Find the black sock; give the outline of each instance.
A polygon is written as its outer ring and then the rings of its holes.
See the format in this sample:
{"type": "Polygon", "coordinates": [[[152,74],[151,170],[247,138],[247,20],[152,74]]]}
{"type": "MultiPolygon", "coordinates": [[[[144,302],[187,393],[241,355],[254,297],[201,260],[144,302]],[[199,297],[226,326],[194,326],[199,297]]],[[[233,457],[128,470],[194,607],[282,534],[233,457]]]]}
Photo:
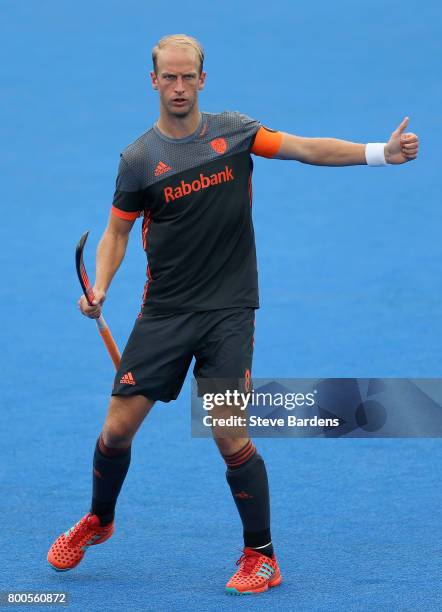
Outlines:
{"type": "Polygon", "coordinates": [[[117,449],[106,447],[103,442],[100,436],[96,444],[93,461],[93,490],[91,508],[91,513],[98,516],[102,525],[110,524],[114,518],[116,502],[126,475],[130,464],[131,454],[131,447],[124,449],[117,449]]]}
{"type": "Polygon", "coordinates": [[[255,542],[258,534],[254,533],[250,533],[244,532],[244,536],[245,546],[247,546],[270,558],[272,558],[274,551],[273,545],[271,541],[270,530],[265,530],[265,532],[260,540],[261,542],[265,540],[269,543],[265,545],[254,545],[253,542],[255,542]]]}
{"type": "Polygon", "coordinates": [[[257,452],[250,440],[244,448],[234,455],[224,457],[228,466],[226,477],[241,518],[243,526],[244,544],[248,547],[253,548],[270,558],[273,553],[273,547],[271,542],[270,521],[270,507],[268,481],[265,465],[262,458],[257,452]],[[246,460],[240,464],[241,458],[246,460]]]}

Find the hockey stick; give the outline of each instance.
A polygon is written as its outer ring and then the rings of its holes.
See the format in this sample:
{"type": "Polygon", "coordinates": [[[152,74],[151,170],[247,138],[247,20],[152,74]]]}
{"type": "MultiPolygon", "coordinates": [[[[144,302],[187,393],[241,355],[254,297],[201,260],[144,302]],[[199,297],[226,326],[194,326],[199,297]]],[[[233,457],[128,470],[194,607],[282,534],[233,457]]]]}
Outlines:
{"type": "MultiPolygon", "coordinates": [[[[78,278],[85,296],[89,304],[91,305],[95,297],[83,262],[83,254],[84,248],[89,232],[87,231],[82,236],[76,247],[76,267],[78,278]]],[[[102,338],[116,369],[119,367],[121,356],[118,348],[115,342],[102,314],[96,320],[98,330],[102,338]]]]}

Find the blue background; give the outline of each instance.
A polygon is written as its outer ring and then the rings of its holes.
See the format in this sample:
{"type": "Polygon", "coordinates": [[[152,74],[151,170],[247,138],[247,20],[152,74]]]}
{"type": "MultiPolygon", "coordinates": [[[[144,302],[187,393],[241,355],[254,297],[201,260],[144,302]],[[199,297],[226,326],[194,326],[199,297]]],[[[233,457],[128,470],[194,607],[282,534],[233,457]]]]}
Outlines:
{"type": "MultiPolygon", "coordinates": [[[[79,294],[73,258],[79,235],[90,228],[85,262],[92,273],[95,248],[107,221],[120,151],[157,119],[158,102],[148,83],[151,47],[164,34],[186,32],[200,38],[206,49],[208,81],[200,105],[206,111],[239,110],[274,128],[306,136],[332,136],[360,142],[386,141],[405,115],[422,142],[419,160],[397,168],[323,168],[273,160],[255,159],[254,215],[258,249],[262,309],[257,314],[254,372],[257,377],[440,377],[441,216],[439,198],[441,11],[438,1],[306,2],[189,2],[1,0],[2,222],[0,228],[2,271],[2,447],[1,475],[2,556],[0,588],[12,590],[68,590],[73,610],[210,610],[243,608],[285,610],[437,610],[441,609],[440,445],[437,440],[259,440],[259,450],[266,460],[271,484],[274,541],[286,582],[275,591],[252,599],[229,599],[222,591],[241,549],[241,529],[224,477],[224,467],[211,441],[190,439],[189,380],[175,404],[157,404],[135,440],[132,465],[118,507],[116,536],[92,551],[74,572],[59,575],[46,566],[46,552],[55,537],[88,511],[92,449],[106,411],[114,371],[92,322],[80,317],[75,304],[79,294]]],[[[104,313],[120,346],[124,345],[140,306],[145,268],[137,223],[124,262],[109,293],[104,313]]]]}

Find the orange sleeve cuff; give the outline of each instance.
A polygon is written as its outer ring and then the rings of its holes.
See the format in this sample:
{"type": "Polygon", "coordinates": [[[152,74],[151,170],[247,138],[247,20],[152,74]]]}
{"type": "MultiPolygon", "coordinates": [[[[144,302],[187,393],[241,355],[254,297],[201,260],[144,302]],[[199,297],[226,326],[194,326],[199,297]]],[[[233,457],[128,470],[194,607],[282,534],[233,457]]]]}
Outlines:
{"type": "Polygon", "coordinates": [[[114,215],[125,220],[130,221],[137,219],[140,215],[141,211],[129,212],[121,210],[114,206],[112,206],[111,211],[114,215]]]}
{"type": "Polygon", "coordinates": [[[251,152],[259,156],[270,158],[274,157],[278,151],[280,147],[283,135],[282,132],[270,130],[264,127],[261,127],[256,134],[254,142],[252,147],[251,152]]]}

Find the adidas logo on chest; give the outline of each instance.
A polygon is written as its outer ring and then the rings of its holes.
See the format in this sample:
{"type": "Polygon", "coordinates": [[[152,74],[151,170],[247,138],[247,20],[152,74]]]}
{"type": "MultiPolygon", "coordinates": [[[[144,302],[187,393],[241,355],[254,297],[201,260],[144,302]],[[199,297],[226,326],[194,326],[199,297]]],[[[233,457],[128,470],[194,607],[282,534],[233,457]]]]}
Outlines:
{"type": "Polygon", "coordinates": [[[157,165],[155,169],[154,174],[155,176],[159,176],[171,170],[172,169],[169,165],[162,161],[160,161],[157,165]]]}

